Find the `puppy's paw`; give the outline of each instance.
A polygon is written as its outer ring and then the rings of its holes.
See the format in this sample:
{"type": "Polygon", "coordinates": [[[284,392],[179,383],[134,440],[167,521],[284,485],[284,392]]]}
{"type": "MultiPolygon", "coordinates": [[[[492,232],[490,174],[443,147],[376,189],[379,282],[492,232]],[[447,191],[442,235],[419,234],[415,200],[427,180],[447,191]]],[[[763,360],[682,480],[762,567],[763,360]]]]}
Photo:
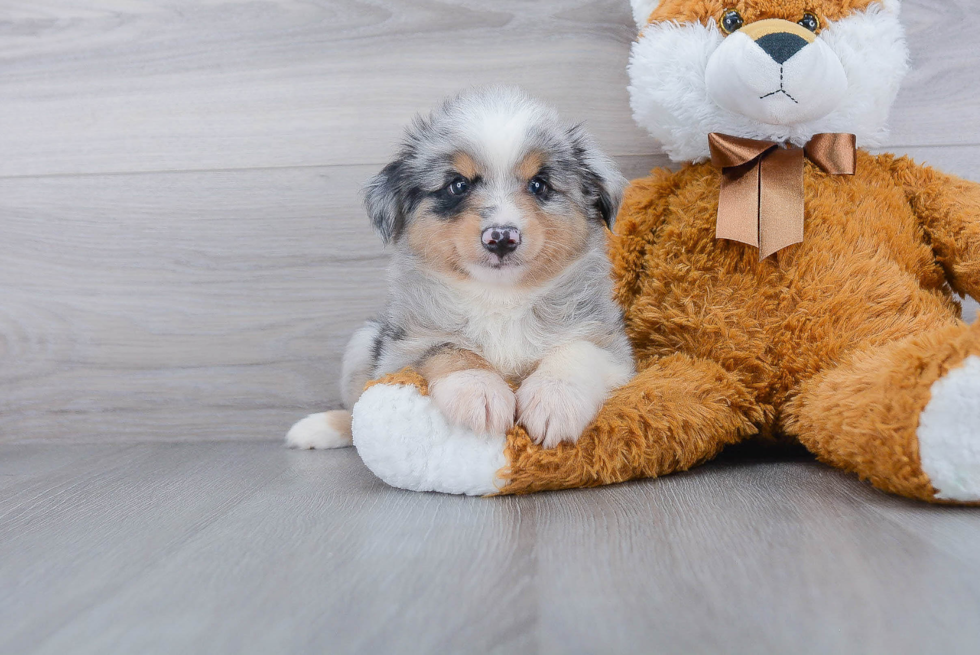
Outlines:
{"type": "Polygon", "coordinates": [[[532,440],[546,448],[553,448],[563,441],[574,443],[595,417],[604,400],[604,395],[600,393],[594,384],[588,385],[536,373],[528,377],[517,391],[518,421],[525,429],[532,440]]]}
{"type": "Polygon", "coordinates": [[[449,421],[467,428],[478,434],[504,434],[513,426],[516,406],[515,396],[506,382],[497,374],[491,371],[476,369],[469,369],[448,374],[430,383],[429,390],[430,396],[435,404],[449,421]]]}
{"type": "Polygon", "coordinates": [[[304,449],[328,449],[352,446],[351,423],[351,413],[341,410],[312,414],[299,421],[291,427],[286,436],[286,445],[291,448],[304,449]]]}

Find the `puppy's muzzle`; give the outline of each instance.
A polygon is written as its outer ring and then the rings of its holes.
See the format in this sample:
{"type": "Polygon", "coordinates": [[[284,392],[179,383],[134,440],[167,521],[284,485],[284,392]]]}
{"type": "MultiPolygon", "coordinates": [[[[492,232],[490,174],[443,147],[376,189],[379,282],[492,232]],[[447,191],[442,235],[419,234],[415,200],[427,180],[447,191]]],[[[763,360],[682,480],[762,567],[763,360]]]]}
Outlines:
{"type": "Polygon", "coordinates": [[[492,226],[485,229],[482,233],[482,243],[485,249],[501,258],[517,249],[521,242],[521,233],[516,227],[510,226],[492,226]]]}

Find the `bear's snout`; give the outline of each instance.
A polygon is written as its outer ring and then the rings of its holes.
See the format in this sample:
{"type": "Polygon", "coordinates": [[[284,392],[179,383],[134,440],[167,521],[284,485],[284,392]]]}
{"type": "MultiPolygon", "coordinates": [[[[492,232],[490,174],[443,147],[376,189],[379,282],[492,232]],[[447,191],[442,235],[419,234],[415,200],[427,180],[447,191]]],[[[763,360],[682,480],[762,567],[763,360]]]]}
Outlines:
{"type": "Polygon", "coordinates": [[[727,36],[708,61],[705,78],[709,96],[721,107],[755,120],[772,125],[793,125],[821,118],[835,109],[843,98],[848,86],[845,72],[839,58],[815,33],[795,23],[780,19],[765,19],[747,25],[727,36]]]}
{"type": "Polygon", "coordinates": [[[767,55],[780,66],[790,59],[802,50],[816,41],[816,34],[799,25],[782,19],[767,19],[752,23],[738,31],[747,36],[767,55]]]}

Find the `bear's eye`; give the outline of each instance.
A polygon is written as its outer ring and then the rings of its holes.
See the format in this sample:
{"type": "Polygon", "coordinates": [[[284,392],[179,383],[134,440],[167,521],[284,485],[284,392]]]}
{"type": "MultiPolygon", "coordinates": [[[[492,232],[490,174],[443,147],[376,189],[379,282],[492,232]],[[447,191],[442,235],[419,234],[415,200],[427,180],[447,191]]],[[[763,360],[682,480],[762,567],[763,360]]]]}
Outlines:
{"type": "Polygon", "coordinates": [[[449,184],[446,189],[450,195],[457,196],[461,196],[466,194],[470,186],[470,181],[461,176],[456,176],[449,184]]]}
{"type": "Polygon", "coordinates": [[[730,34],[743,26],[744,22],[742,17],[738,11],[733,9],[728,9],[719,22],[722,30],[725,34],[730,34]]]}
{"type": "Polygon", "coordinates": [[[816,32],[820,25],[819,19],[813,13],[805,13],[802,19],[797,23],[812,32],[816,32]]]}

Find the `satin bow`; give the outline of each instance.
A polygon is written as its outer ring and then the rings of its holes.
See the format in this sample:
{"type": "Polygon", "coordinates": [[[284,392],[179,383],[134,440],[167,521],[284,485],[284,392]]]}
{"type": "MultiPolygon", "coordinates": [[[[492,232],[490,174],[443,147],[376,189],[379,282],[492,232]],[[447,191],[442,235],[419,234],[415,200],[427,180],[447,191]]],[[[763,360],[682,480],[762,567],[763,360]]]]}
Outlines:
{"type": "Polygon", "coordinates": [[[804,155],[830,175],[854,175],[856,163],[855,135],[838,133],[816,134],[803,148],[793,147],[785,148],[774,142],[748,139],[711,132],[708,139],[712,163],[722,171],[716,231],[716,238],[734,240],[759,248],[760,261],[788,246],[803,241],[804,203],[804,155]]]}

